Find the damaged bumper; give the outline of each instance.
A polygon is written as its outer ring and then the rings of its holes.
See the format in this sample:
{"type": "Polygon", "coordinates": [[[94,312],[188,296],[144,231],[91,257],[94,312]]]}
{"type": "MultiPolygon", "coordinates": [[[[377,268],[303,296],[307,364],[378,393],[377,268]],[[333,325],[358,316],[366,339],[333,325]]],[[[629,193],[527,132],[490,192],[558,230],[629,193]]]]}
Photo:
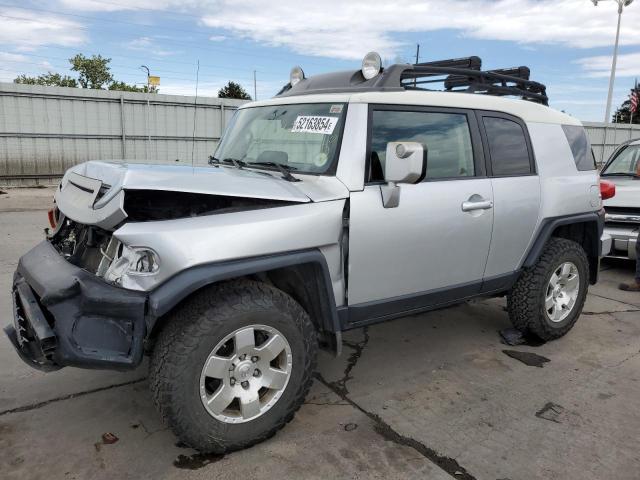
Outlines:
{"type": "Polygon", "coordinates": [[[125,370],[136,367],[142,359],[145,334],[145,312],[147,301],[146,293],[129,290],[108,284],[94,275],[66,261],[48,241],[44,241],[22,257],[19,262],[12,289],[14,322],[4,330],[20,356],[30,366],[43,370],[53,370],[66,366],[125,370]]]}

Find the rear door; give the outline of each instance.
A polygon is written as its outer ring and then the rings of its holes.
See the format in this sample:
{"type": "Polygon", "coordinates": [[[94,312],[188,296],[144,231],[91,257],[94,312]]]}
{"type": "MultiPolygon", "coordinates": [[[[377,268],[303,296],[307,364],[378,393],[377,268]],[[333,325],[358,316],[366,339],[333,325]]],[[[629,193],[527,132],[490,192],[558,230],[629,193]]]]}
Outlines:
{"type": "Polygon", "coordinates": [[[477,116],[482,135],[487,164],[487,174],[491,181],[494,198],[494,225],[490,250],[485,275],[484,291],[500,290],[508,283],[527,249],[536,227],[540,208],[540,180],[537,174],[535,160],[526,124],[519,118],[506,114],[494,112],[479,112],[477,116]]]}
{"type": "Polygon", "coordinates": [[[482,145],[475,115],[469,110],[387,106],[371,106],[367,175],[364,191],[352,193],[350,198],[349,275],[348,298],[351,322],[373,317],[379,317],[463,298],[479,291],[489,250],[493,218],[491,181],[485,174],[482,145]],[[428,150],[426,177],[420,184],[401,184],[399,207],[394,208],[383,207],[380,187],[384,182],[382,177],[387,142],[410,141],[422,143],[428,150]]]}

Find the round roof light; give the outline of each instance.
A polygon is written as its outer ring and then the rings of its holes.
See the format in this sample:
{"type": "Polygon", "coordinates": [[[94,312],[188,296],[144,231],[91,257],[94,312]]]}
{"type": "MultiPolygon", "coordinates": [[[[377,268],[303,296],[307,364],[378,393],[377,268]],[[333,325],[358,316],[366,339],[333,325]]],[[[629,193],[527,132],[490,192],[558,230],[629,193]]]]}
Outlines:
{"type": "Polygon", "coordinates": [[[362,73],[365,79],[369,80],[373,78],[379,74],[382,68],[382,61],[380,55],[376,52],[369,52],[364,56],[362,63],[362,73]]]}
{"type": "Polygon", "coordinates": [[[305,78],[304,73],[301,67],[297,66],[294,66],[296,67],[293,67],[290,73],[290,84],[292,87],[296,85],[298,83],[305,78]]]}

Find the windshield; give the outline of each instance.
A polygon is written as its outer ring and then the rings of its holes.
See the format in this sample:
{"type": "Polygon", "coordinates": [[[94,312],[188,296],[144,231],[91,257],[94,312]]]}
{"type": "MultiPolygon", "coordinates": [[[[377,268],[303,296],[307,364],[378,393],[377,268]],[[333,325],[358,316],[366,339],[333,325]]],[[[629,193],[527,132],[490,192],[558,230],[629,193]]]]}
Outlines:
{"type": "Polygon", "coordinates": [[[640,146],[628,146],[618,154],[602,172],[602,176],[615,175],[619,175],[640,176],[640,146]]]}
{"type": "Polygon", "coordinates": [[[346,111],[346,105],[342,103],[323,103],[319,104],[298,104],[251,107],[238,110],[231,121],[214,155],[215,159],[221,162],[250,164],[255,163],[273,167],[277,164],[282,165],[298,173],[309,173],[316,174],[333,173],[346,111]]]}

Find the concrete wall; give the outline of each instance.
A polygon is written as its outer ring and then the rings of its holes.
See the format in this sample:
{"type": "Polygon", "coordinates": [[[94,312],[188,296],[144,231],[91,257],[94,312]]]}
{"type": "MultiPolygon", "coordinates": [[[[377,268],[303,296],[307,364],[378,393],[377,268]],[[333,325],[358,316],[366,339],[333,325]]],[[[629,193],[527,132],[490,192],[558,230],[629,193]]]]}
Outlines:
{"type": "Polygon", "coordinates": [[[192,154],[195,164],[203,164],[214,151],[225,127],[237,107],[245,102],[231,99],[198,98],[196,104],[195,97],[23,85],[0,83],[0,185],[19,185],[52,184],[71,166],[87,160],[100,159],[106,160],[171,163],[179,162],[191,164],[192,154]],[[194,112],[195,116],[195,141],[194,136],[194,112]]]}

